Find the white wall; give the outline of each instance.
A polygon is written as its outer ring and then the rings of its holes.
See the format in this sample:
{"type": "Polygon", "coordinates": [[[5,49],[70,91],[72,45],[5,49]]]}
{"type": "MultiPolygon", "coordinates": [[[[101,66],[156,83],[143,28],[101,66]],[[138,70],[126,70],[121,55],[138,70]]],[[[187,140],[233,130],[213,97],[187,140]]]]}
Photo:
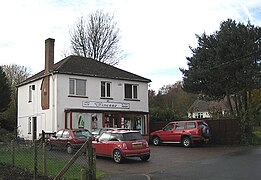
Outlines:
{"type": "Polygon", "coordinates": [[[27,84],[18,88],[18,124],[20,136],[28,139],[32,139],[32,133],[28,135],[28,119],[33,117],[37,117],[37,130],[38,128],[37,136],[43,129],[47,132],[55,132],[60,129],[64,128],[65,122],[65,115],[64,111],[67,109],[109,110],[125,111],[148,112],[148,83],[129,81],[107,79],[91,77],[78,76],[74,76],[61,74],[56,74],[49,76],[50,88],[50,102],[48,110],[42,110],[41,105],[41,86],[42,80],[39,80],[32,83],[27,84]],[[83,79],[87,79],[87,97],[69,97],[69,78],[83,79]],[[87,101],[119,103],[127,103],[130,105],[128,109],[103,108],[87,107],[83,106],[83,102],[87,101]],[[138,85],[138,101],[130,101],[124,100],[124,83],[126,83],[138,85]],[[111,99],[101,99],[101,81],[107,81],[112,82],[111,87],[111,99]],[[28,103],[29,91],[29,85],[35,85],[35,89],[32,95],[32,102],[28,103]]]}
{"type": "Polygon", "coordinates": [[[53,132],[53,126],[51,120],[52,122],[52,112],[53,96],[54,98],[52,91],[53,86],[51,82],[50,85],[50,109],[46,110],[42,110],[41,103],[41,89],[40,91],[42,80],[39,80],[25,85],[18,88],[18,116],[17,114],[18,123],[17,121],[19,136],[23,137],[26,139],[32,139],[33,127],[33,123],[32,118],[35,117],[37,118],[37,138],[39,138],[39,135],[43,129],[47,132],[53,132]],[[29,86],[31,85],[35,85],[35,90],[32,91],[32,102],[29,102],[29,86]],[[29,120],[31,117],[31,134],[28,134],[29,130],[29,120]]]}
{"type": "Polygon", "coordinates": [[[57,112],[58,126],[63,126],[65,118],[64,111],[66,109],[79,109],[107,110],[109,109],[105,108],[84,107],[82,103],[86,101],[105,102],[129,103],[131,108],[127,109],[120,109],[110,108],[109,110],[131,111],[145,112],[149,112],[148,105],[148,84],[139,82],[109,79],[89,77],[58,74],[57,78],[57,82],[58,92],[57,97],[58,101],[57,112]],[[69,78],[81,79],[85,79],[87,82],[87,97],[69,97],[69,78]],[[128,101],[124,100],[124,83],[137,84],[138,86],[138,101],[128,101]],[[110,99],[101,99],[101,81],[107,81],[112,82],[111,86],[111,96],[112,100],[110,99]]]}
{"type": "Polygon", "coordinates": [[[63,75],[59,75],[58,78],[58,87],[59,95],[58,93],[59,104],[66,108],[83,108],[82,103],[83,101],[87,101],[116,102],[130,103],[130,109],[126,110],[128,111],[133,111],[148,112],[148,85],[147,83],[143,83],[130,81],[116,80],[97,78],[89,77],[73,76],[63,75]],[[83,79],[87,80],[87,97],[85,98],[73,97],[68,97],[69,93],[69,78],[74,78],[83,79]],[[138,84],[138,100],[140,101],[128,101],[124,100],[124,83],[137,84],[138,84]],[[101,92],[101,81],[108,81],[112,82],[111,93],[112,100],[108,100],[102,99],[100,98],[101,92]]]}

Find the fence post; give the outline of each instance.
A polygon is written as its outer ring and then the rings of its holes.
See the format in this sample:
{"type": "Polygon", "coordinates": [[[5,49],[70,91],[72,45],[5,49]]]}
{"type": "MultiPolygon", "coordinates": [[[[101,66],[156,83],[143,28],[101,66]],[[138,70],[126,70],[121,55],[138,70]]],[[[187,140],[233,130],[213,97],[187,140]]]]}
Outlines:
{"type": "Polygon", "coordinates": [[[85,169],[81,169],[80,176],[80,180],[86,180],[86,170],[85,169]]]}
{"type": "Polygon", "coordinates": [[[45,141],[45,132],[46,131],[42,130],[42,143],[46,142],[45,141]]]}
{"type": "Polygon", "coordinates": [[[12,139],[11,144],[11,149],[12,163],[12,167],[16,166],[15,165],[15,153],[14,142],[12,139]]]}
{"type": "Polygon", "coordinates": [[[43,170],[42,168],[43,172],[43,176],[46,176],[47,175],[46,162],[46,143],[44,142],[42,143],[43,149],[42,148],[43,152],[43,160],[42,160],[43,162],[42,167],[43,165],[43,170]]]}
{"type": "Polygon", "coordinates": [[[87,149],[88,147],[88,152],[87,157],[88,155],[88,165],[87,178],[90,180],[95,180],[96,178],[96,173],[95,171],[96,167],[96,163],[94,166],[94,160],[93,156],[94,156],[92,145],[92,140],[90,137],[88,140],[87,149]]]}
{"type": "Polygon", "coordinates": [[[38,173],[37,170],[38,166],[37,157],[37,140],[34,140],[34,175],[33,179],[36,180],[37,180],[38,173]]]}
{"type": "Polygon", "coordinates": [[[95,180],[96,178],[96,150],[97,149],[93,148],[92,149],[93,155],[92,153],[93,159],[93,174],[95,180]]]}

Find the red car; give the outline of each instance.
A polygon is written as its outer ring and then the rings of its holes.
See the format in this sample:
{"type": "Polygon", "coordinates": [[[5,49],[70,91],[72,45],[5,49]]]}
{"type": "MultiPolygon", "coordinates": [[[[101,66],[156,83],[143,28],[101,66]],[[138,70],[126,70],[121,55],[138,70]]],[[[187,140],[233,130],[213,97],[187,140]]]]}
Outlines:
{"type": "Polygon", "coordinates": [[[115,130],[111,131],[107,131],[102,133],[100,137],[93,141],[92,142],[93,148],[97,149],[96,150],[96,155],[99,156],[103,156],[112,157],[115,162],[119,163],[123,162],[125,158],[130,157],[139,157],[141,160],[146,161],[150,158],[150,150],[149,146],[147,142],[140,133],[139,131],[125,130],[115,130]]]}
{"type": "Polygon", "coordinates": [[[84,143],[84,142],[88,140],[88,138],[92,138],[92,134],[86,129],[61,129],[54,135],[47,140],[47,149],[50,150],[55,149],[53,148],[63,149],[67,149],[67,152],[70,154],[79,149],[84,143]]]}
{"type": "Polygon", "coordinates": [[[186,121],[181,121],[171,122],[166,125],[162,130],[158,130],[151,133],[150,137],[152,144],[156,146],[161,144],[162,143],[180,143],[185,147],[189,147],[193,145],[196,142],[204,143],[209,141],[211,135],[210,133],[210,129],[207,123],[203,120],[190,120],[186,121]]]}

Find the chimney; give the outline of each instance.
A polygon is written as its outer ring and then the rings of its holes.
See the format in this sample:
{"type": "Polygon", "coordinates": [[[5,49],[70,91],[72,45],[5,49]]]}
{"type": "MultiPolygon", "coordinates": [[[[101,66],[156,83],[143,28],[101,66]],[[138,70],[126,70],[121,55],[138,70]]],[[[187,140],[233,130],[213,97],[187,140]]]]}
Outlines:
{"type": "Polygon", "coordinates": [[[47,74],[51,71],[53,70],[54,62],[54,45],[55,39],[49,38],[45,40],[45,74],[47,74]]]}

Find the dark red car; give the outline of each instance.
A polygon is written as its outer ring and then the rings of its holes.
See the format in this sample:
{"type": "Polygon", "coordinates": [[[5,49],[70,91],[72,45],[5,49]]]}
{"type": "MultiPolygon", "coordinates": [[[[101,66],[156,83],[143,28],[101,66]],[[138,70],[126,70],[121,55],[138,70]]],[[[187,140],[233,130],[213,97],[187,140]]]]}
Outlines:
{"type": "Polygon", "coordinates": [[[55,149],[53,148],[63,149],[67,149],[67,152],[70,154],[79,149],[88,139],[88,138],[92,138],[92,134],[86,129],[61,129],[54,135],[47,140],[47,149],[50,150],[55,149]]]}
{"type": "Polygon", "coordinates": [[[150,137],[152,144],[156,146],[161,144],[162,143],[180,143],[185,147],[189,147],[195,143],[196,142],[204,143],[209,141],[210,137],[211,137],[210,130],[210,129],[207,123],[203,120],[190,120],[186,121],[177,121],[168,123],[162,130],[158,130],[151,133],[150,137]]]}
{"type": "Polygon", "coordinates": [[[150,150],[149,146],[147,142],[140,133],[139,131],[125,130],[114,130],[112,131],[107,131],[102,133],[101,136],[96,139],[97,140],[92,141],[93,148],[97,149],[96,150],[96,155],[99,156],[103,156],[112,157],[115,162],[119,163],[123,162],[125,158],[130,157],[139,157],[141,160],[146,161],[150,158],[150,150]]]}

